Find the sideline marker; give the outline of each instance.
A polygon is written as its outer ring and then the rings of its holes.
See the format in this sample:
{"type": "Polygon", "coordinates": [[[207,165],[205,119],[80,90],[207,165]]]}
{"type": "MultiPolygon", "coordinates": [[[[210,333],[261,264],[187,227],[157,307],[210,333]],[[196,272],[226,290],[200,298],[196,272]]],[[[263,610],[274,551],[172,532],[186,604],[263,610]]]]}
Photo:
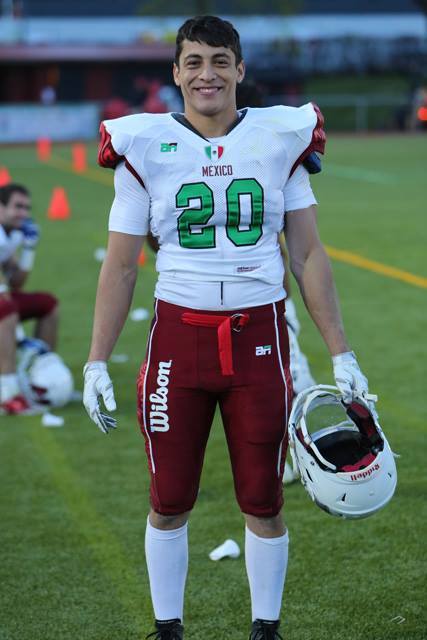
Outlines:
{"type": "Polygon", "coordinates": [[[87,159],[86,146],[81,143],[76,143],[72,145],[72,165],[74,172],[81,173],[87,170],[87,159]]]}
{"type": "Polygon", "coordinates": [[[146,263],[146,259],[147,261],[146,255],[143,249],[142,249],[139,256],[138,261],[139,266],[144,266],[146,263]]]}
{"type": "Polygon", "coordinates": [[[48,219],[63,220],[70,218],[71,213],[69,204],[65,189],[61,187],[54,187],[47,214],[48,219]]]}
{"type": "Polygon", "coordinates": [[[40,161],[45,161],[51,158],[51,154],[52,146],[50,138],[39,138],[37,141],[37,155],[40,161]]]}
{"type": "Polygon", "coordinates": [[[9,172],[7,168],[5,167],[0,167],[0,187],[5,186],[10,183],[12,182],[11,177],[9,172]]]}

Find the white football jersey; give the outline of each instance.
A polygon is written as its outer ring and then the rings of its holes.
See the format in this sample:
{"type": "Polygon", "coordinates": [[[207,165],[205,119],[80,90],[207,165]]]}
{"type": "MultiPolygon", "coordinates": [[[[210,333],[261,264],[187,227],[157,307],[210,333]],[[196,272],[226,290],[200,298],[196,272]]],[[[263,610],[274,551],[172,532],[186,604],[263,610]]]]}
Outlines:
{"type": "Polygon", "coordinates": [[[7,233],[2,225],[0,225],[0,265],[8,261],[22,244],[23,238],[23,233],[19,230],[13,230],[9,233],[7,233]]]}
{"type": "Polygon", "coordinates": [[[23,240],[23,233],[19,230],[13,230],[8,234],[2,225],[0,226],[0,294],[8,290],[7,278],[4,273],[5,264],[12,257],[22,244],[23,240]]]}
{"type": "MultiPolygon", "coordinates": [[[[140,114],[103,122],[115,153],[126,161],[126,168],[136,177],[147,192],[141,206],[141,233],[147,233],[148,227],[161,244],[157,259],[159,278],[156,290],[157,297],[178,304],[183,304],[183,295],[193,308],[238,308],[263,304],[283,298],[283,263],[277,236],[283,228],[286,205],[284,193],[290,176],[306,153],[319,148],[313,141],[319,126],[318,113],[311,103],[299,108],[280,106],[245,110],[240,121],[226,136],[208,140],[186,126],[171,114],[140,114]],[[218,291],[218,300],[213,292],[218,291]]],[[[297,197],[292,208],[303,208],[316,202],[310,190],[302,194],[300,204],[297,197]]],[[[112,230],[126,232],[126,225],[112,230]]]]}

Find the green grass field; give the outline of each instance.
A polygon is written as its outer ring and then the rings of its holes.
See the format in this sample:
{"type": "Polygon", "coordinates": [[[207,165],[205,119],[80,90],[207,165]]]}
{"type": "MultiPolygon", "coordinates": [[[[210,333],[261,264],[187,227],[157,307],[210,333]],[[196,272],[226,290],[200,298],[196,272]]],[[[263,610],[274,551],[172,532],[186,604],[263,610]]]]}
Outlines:
{"type": "MultiPolygon", "coordinates": [[[[291,538],[291,555],[284,599],[282,630],[285,640],[423,640],[427,639],[426,592],[426,557],[425,442],[427,400],[426,293],[427,281],[426,246],[426,136],[392,137],[330,137],[323,173],[311,180],[320,204],[319,221],[322,237],[327,246],[371,261],[360,266],[338,259],[332,260],[347,333],[374,392],[378,394],[380,419],[394,450],[402,455],[398,462],[399,485],[393,501],[373,518],[359,521],[341,521],[323,513],[311,502],[300,483],[286,489],[286,516],[291,538]],[[380,274],[382,264],[397,269],[389,275],[380,274]]],[[[144,556],[144,531],[147,508],[148,475],[142,438],[135,421],[135,375],[142,359],[149,322],[128,322],[114,353],[129,355],[128,363],[110,365],[118,402],[118,431],[104,437],[77,404],[58,411],[66,420],[64,429],[43,429],[38,418],[0,418],[0,640],[141,640],[153,627],[144,556]]],[[[107,215],[112,197],[112,173],[95,168],[95,146],[90,147],[91,169],[83,176],[71,172],[69,146],[56,147],[52,164],[38,163],[34,147],[1,148],[0,166],[7,166],[14,180],[28,184],[33,191],[34,211],[44,234],[28,288],[52,289],[61,299],[62,315],[59,350],[74,372],[77,388],[81,388],[81,371],[89,346],[93,301],[99,267],[93,250],[106,244],[107,215]],[[66,187],[73,214],[68,221],[49,221],[45,215],[54,186],[66,187]]],[[[214,563],[208,559],[209,551],[230,536],[243,545],[243,523],[232,493],[230,470],[220,420],[215,421],[208,449],[199,499],[190,524],[190,558],[185,619],[187,640],[246,640],[250,623],[249,599],[243,558],[214,563]]],[[[332,383],[330,358],[294,291],[303,327],[301,340],[318,382],[332,383]]],[[[140,273],[133,306],[151,308],[155,271],[152,256],[140,273]]]]}

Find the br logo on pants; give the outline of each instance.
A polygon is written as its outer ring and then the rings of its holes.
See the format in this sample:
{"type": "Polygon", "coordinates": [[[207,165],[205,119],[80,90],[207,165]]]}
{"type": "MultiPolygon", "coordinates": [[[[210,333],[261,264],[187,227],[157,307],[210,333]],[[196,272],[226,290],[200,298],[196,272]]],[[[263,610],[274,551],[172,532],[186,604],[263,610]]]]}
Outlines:
{"type": "Polygon", "coordinates": [[[168,391],[169,379],[172,362],[172,360],[164,362],[159,362],[159,365],[157,377],[157,388],[155,393],[151,393],[149,397],[151,404],[150,418],[149,419],[150,429],[152,432],[157,431],[165,432],[169,430],[168,406],[167,402],[168,396],[168,391]]]}
{"type": "Polygon", "coordinates": [[[272,351],[272,349],[271,345],[265,345],[263,346],[257,346],[256,349],[255,354],[256,352],[256,356],[260,356],[271,355],[272,351]]]}

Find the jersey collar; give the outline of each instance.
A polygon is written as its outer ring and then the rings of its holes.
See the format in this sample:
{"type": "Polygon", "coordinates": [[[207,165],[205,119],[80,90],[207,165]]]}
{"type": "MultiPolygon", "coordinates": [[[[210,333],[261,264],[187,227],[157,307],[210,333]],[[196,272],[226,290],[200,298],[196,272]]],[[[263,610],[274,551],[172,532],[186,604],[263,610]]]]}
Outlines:
{"type": "MultiPolygon", "coordinates": [[[[170,114],[176,121],[203,139],[209,142],[209,139],[199,132],[187,119],[184,114],[175,112],[170,114]]],[[[237,117],[228,129],[224,135],[227,135],[240,124],[245,117],[247,113],[247,107],[238,111],[237,117]]]]}

